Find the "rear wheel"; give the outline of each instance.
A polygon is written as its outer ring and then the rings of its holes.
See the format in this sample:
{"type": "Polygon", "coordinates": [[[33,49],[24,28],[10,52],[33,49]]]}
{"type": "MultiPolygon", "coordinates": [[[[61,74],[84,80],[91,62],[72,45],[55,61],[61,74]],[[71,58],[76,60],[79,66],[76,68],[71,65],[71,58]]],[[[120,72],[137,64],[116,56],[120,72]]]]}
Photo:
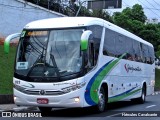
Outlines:
{"type": "Polygon", "coordinates": [[[139,103],[141,104],[145,103],[146,97],[146,89],[144,85],[143,85],[141,97],[139,98],[138,99],[139,103]]]}
{"type": "Polygon", "coordinates": [[[142,90],[141,97],[133,99],[131,100],[134,102],[141,104],[145,103],[146,99],[146,89],[145,85],[143,85],[142,90]]]}

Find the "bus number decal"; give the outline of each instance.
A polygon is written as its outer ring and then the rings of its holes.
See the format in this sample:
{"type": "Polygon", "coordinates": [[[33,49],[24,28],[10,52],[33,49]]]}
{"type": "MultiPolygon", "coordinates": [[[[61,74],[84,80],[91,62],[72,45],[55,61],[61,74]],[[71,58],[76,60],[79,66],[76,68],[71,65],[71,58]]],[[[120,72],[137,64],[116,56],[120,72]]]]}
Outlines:
{"type": "Polygon", "coordinates": [[[16,79],[15,84],[20,84],[20,82],[21,81],[17,80],[16,79]]]}

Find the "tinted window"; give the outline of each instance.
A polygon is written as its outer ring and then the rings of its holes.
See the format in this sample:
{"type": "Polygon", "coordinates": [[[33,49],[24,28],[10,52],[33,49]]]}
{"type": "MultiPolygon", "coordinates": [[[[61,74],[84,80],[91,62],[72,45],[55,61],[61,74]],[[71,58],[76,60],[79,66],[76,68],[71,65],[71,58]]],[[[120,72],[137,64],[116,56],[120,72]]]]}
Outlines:
{"type": "MultiPolygon", "coordinates": [[[[90,39],[91,42],[92,40],[93,44],[89,44],[92,46],[90,46],[90,50],[93,49],[94,49],[94,51],[92,50],[94,53],[95,51],[94,55],[95,53],[94,60],[91,61],[94,61],[94,65],[96,65],[98,59],[99,53],[99,51],[101,39],[103,28],[102,26],[94,25],[93,26],[89,26],[88,29],[92,31],[92,37],[90,39]]],[[[93,59],[93,56],[92,57],[93,59]]]]}
{"type": "Polygon", "coordinates": [[[126,55],[122,58],[125,59],[133,61],[146,63],[151,64],[154,62],[154,49],[150,47],[149,46],[139,42],[133,39],[123,35],[111,30],[107,29],[106,28],[105,34],[103,50],[103,54],[106,55],[115,57],[119,57],[123,54],[126,53],[126,55]]]}
{"type": "Polygon", "coordinates": [[[103,49],[103,53],[104,55],[115,56],[116,53],[115,46],[116,33],[108,29],[106,29],[105,32],[104,44],[103,49]]]}

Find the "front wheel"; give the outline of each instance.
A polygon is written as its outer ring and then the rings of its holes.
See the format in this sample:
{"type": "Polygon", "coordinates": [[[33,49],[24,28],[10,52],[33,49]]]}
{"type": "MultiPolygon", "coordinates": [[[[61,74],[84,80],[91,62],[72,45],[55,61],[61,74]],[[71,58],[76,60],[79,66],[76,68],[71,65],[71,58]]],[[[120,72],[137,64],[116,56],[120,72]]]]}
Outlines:
{"type": "Polygon", "coordinates": [[[99,101],[97,105],[95,106],[97,111],[100,112],[106,111],[105,110],[106,107],[107,103],[106,105],[107,101],[106,103],[106,97],[107,97],[105,93],[105,91],[103,87],[101,87],[98,95],[99,99],[99,101]]]}

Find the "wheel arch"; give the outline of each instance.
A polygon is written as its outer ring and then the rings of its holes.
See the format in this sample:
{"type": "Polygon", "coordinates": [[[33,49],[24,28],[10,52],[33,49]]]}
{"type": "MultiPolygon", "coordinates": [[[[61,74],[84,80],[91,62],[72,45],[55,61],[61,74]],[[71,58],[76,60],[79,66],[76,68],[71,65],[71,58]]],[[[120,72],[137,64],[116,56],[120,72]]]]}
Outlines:
{"type": "Polygon", "coordinates": [[[145,91],[145,95],[147,95],[147,84],[145,80],[142,85],[142,90],[144,86],[145,91]]]}
{"type": "Polygon", "coordinates": [[[106,104],[108,101],[108,84],[105,82],[104,81],[101,85],[101,87],[103,87],[105,91],[105,95],[107,99],[106,104]]]}

